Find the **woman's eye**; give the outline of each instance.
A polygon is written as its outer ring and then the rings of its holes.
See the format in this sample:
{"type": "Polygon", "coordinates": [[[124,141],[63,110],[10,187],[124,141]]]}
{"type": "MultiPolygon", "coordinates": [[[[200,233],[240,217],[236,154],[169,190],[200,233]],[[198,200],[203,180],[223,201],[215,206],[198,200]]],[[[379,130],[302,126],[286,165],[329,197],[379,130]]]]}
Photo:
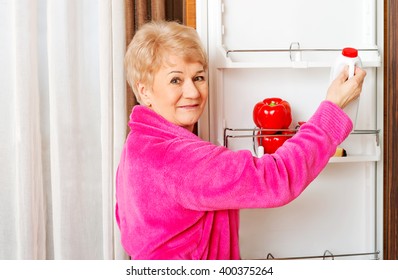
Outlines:
{"type": "Polygon", "coordinates": [[[169,82],[172,84],[176,84],[180,83],[181,80],[178,78],[174,78],[169,82]]]}
{"type": "Polygon", "coordinates": [[[194,79],[194,81],[205,81],[205,77],[203,76],[196,76],[194,79]]]}

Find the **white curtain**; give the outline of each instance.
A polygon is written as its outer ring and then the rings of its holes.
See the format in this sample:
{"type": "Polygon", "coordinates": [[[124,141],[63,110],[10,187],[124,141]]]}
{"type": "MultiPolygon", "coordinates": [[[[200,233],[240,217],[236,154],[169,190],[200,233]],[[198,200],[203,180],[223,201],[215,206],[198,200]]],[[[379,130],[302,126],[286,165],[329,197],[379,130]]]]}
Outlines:
{"type": "Polygon", "coordinates": [[[123,71],[123,57],[125,50],[124,0],[0,0],[0,134],[1,138],[0,153],[0,259],[125,259],[126,255],[120,245],[119,234],[114,217],[114,177],[126,132],[125,83],[123,71]]]}

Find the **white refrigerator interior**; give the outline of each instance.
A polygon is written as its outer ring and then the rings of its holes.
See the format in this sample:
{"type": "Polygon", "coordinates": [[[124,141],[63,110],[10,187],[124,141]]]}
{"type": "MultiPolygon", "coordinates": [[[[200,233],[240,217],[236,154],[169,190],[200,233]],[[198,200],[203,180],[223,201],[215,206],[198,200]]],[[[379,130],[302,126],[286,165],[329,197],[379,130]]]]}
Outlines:
{"type": "Polygon", "coordinates": [[[299,198],[285,206],[272,209],[252,209],[242,210],[240,235],[241,255],[243,259],[289,258],[362,259],[382,259],[382,152],[383,50],[383,0],[286,0],[282,1],[264,0],[197,0],[197,29],[209,53],[209,73],[210,97],[206,113],[199,123],[199,135],[219,145],[224,145],[233,150],[247,149],[257,156],[257,142],[253,136],[256,128],[252,118],[252,111],[255,104],[267,97],[281,97],[291,104],[293,121],[291,125],[293,129],[299,121],[306,121],[314,112],[325,96],[330,82],[330,72],[336,58],[344,47],[357,48],[367,74],[359,104],[354,131],[341,146],[347,151],[347,157],[333,158],[321,174],[303,193],[299,198]]]}

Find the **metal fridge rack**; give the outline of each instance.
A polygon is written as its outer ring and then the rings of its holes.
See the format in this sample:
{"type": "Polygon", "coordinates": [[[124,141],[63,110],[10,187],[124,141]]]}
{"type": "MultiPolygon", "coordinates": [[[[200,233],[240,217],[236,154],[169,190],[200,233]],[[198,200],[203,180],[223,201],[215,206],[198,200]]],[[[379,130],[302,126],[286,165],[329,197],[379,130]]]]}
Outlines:
{"type": "Polygon", "coordinates": [[[374,260],[379,260],[380,258],[379,257],[380,251],[364,253],[359,253],[339,254],[334,254],[330,251],[329,250],[325,250],[323,255],[306,256],[292,257],[280,258],[276,258],[270,253],[268,253],[266,259],[269,260],[297,260],[312,259],[333,260],[336,258],[349,257],[370,256],[375,256],[374,260]]]}
{"type": "MultiPolygon", "coordinates": [[[[259,137],[270,137],[275,136],[275,132],[285,132],[285,134],[278,134],[278,136],[284,137],[292,137],[299,129],[299,125],[295,128],[289,129],[265,129],[254,127],[256,128],[224,128],[224,141],[223,145],[228,148],[228,143],[230,138],[234,139],[235,138],[253,138],[253,151],[256,152],[256,143],[255,139],[259,137]],[[269,132],[272,134],[255,134],[258,132],[269,132]],[[235,134],[237,133],[244,133],[242,134],[235,134]],[[293,133],[287,133],[291,131],[293,133]]],[[[379,134],[380,130],[353,130],[349,135],[375,135],[376,139],[376,146],[379,147],[380,145],[380,141],[379,134]]]]}
{"type": "Polygon", "coordinates": [[[224,131],[224,146],[228,148],[228,139],[231,138],[253,138],[253,151],[256,152],[256,148],[255,139],[261,137],[268,137],[275,136],[275,133],[280,132],[285,132],[285,134],[279,134],[278,136],[286,137],[290,137],[294,135],[298,130],[298,128],[290,129],[267,129],[257,128],[258,127],[250,129],[240,128],[225,128],[224,131]],[[252,132],[252,134],[229,135],[228,132],[252,132]],[[256,134],[256,132],[269,132],[272,134],[256,134]],[[288,132],[293,132],[291,133],[288,132]]]}
{"type": "MultiPolygon", "coordinates": [[[[292,42],[290,45],[289,49],[228,49],[224,48],[225,50],[226,56],[228,57],[230,53],[254,53],[277,52],[289,52],[291,61],[295,61],[299,58],[292,55],[296,53],[307,52],[341,52],[342,49],[338,48],[301,48],[299,42],[292,42]]],[[[380,52],[378,48],[376,47],[374,48],[358,48],[357,50],[360,52],[373,52],[377,53],[378,58],[380,56],[380,52]]]]}
{"type": "MultiPolygon", "coordinates": [[[[270,68],[281,67],[306,68],[313,67],[330,67],[336,56],[341,52],[342,48],[301,48],[300,43],[292,41],[289,48],[269,49],[230,49],[224,45],[219,48],[220,53],[224,60],[225,61],[218,66],[220,68],[261,67],[272,67],[270,68]],[[281,60],[272,62],[268,59],[261,62],[247,60],[247,56],[252,54],[257,54],[268,58],[268,54],[277,55],[281,60]],[[284,56],[284,53],[288,53],[289,57],[284,56]]],[[[363,67],[381,67],[381,56],[380,51],[377,46],[367,48],[357,48],[358,51],[361,57],[363,67]]]]}
{"type": "Polygon", "coordinates": [[[298,130],[298,128],[290,129],[270,129],[256,128],[258,127],[252,128],[230,128],[226,127],[228,128],[224,128],[224,146],[228,148],[228,139],[231,138],[249,138],[268,137],[273,136],[278,132],[293,132],[290,134],[281,134],[281,136],[285,135],[286,136],[293,136],[298,130]],[[252,132],[252,134],[227,134],[230,132],[252,132]],[[270,132],[270,134],[264,134],[256,135],[256,132],[270,132]]]}

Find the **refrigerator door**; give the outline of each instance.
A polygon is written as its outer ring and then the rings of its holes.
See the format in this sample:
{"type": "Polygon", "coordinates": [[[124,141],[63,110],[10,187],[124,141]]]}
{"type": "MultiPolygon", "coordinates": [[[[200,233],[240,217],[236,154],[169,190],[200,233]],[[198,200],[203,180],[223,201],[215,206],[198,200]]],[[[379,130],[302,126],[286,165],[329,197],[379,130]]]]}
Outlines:
{"type": "Polygon", "coordinates": [[[252,118],[253,107],[259,101],[268,97],[281,97],[291,104],[293,121],[291,126],[293,130],[298,122],[305,121],[311,116],[325,97],[330,81],[331,67],[343,47],[357,48],[367,74],[358,108],[358,115],[355,130],[342,145],[349,155],[344,158],[332,158],[328,166],[300,197],[286,206],[274,209],[247,209],[241,211],[241,223],[240,238],[242,259],[263,259],[270,256],[277,258],[323,256],[325,252],[344,258],[376,259],[381,257],[382,229],[378,222],[381,216],[380,203],[381,178],[380,143],[382,113],[378,106],[383,98],[382,63],[381,57],[383,42],[381,36],[383,28],[382,1],[376,0],[281,1],[261,0],[197,1],[198,13],[198,30],[208,48],[210,97],[208,113],[200,124],[201,135],[219,145],[224,145],[233,150],[247,149],[257,156],[256,128],[252,118]]]}

